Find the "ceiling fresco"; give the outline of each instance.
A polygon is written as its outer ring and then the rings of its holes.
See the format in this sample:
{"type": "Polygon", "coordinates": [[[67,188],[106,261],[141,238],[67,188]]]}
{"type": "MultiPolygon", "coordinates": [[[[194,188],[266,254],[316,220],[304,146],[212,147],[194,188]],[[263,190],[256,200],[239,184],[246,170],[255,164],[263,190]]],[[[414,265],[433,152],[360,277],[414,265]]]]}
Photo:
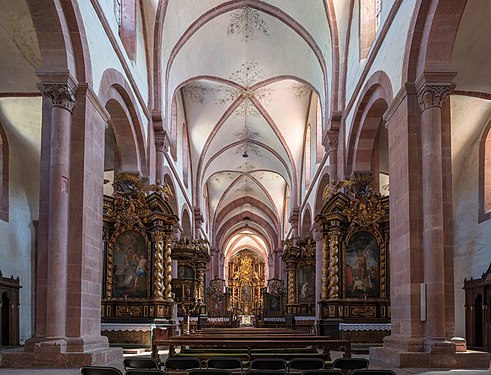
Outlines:
{"type": "Polygon", "coordinates": [[[165,89],[164,102],[168,107],[175,95],[181,95],[188,129],[196,206],[205,207],[209,210],[208,234],[214,247],[218,248],[227,256],[246,246],[266,257],[281,247],[281,239],[285,237],[290,229],[289,218],[292,208],[298,206],[303,174],[307,127],[318,102],[326,102],[328,87],[327,76],[331,63],[331,39],[325,5],[322,1],[310,0],[307,8],[295,0],[222,2],[201,0],[185,2],[187,12],[182,12],[182,1],[169,1],[167,14],[184,14],[179,19],[167,17],[164,23],[164,39],[162,48],[165,89]],[[248,238],[237,241],[237,235],[248,238]]]}

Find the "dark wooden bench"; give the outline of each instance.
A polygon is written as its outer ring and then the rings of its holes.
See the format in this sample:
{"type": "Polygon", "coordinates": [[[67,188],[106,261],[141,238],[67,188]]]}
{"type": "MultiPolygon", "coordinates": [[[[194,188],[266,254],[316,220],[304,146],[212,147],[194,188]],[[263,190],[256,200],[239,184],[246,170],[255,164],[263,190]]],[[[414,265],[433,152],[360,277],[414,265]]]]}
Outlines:
{"type": "Polygon", "coordinates": [[[221,336],[198,337],[194,335],[173,336],[165,340],[154,340],[152,343],[152,357],[158,359],[158,346],[164,346],[169,348],[169,358],[175,354],[175,348],[188,346],[190,347],[213,348],[225,348],[244,349],[250,356],[253,350],[265,348],[274,350],[281,348],[308,348],[312,347],[324,349],[322,353],[325,360],[330,360],[330,348],[344,348],[344,357],[351,357],[351,348],[349,340],[331,340],[325,336],[301,335],[270,335],[245,335],[234,338],[228,338],[221,336]]]}

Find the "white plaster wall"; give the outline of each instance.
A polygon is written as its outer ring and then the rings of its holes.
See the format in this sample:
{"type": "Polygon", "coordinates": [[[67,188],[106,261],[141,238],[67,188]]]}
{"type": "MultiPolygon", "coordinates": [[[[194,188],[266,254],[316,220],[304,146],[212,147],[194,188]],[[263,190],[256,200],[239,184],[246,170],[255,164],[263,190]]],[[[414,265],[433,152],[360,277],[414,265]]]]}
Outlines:
{"type": "Polygon", "coordinates": [[[34,317],[33,298],[34,278],[34,244],[35,232],[32,220],[38,220],[39,198],[39,164],[40,126],[38,114],[41,110],[41,98],[10,98],[0,100],[0,120],[6,133],[9,145],[9,222],[0,221],[0,269],[5,277],[19,277],[21,286],[20,293],[20,339],[21,343],[32,336],[34,317]]]}
{"type": "MultiPolygon", "coordinates": [[[[366,79],[368,79],[377,71],[384,71],[391,81],[393,96],[401,89],[403,63],[406,49],[407,37],[415,3],[411,1],[403,1],[390,27],[367,75],[366,79]]],[[[347,104],[351,99],[352,95],[357,95],[355,102],[346,119],[346,125],[347,129],[346,134],[350,131],[356,106],[360,99],[359,92],[354,92],[366,60],[359,60],[359,1],[357,0],[355,4],[351,28],[350,43],[348,56],[347,87],[346,93],[347,97],[347,104]]],[[[385,21],[393,1],[384,1],[383,6],[383,20],[385,21]]],[[[375,38],[378,39],[382,24],[375,38]]],[[[346,144],[350,138],[346,137],[346,144]]],[[[362,84],[360,92],[364,89],[362,84]]]]}
{"type": "MultiPolygon", "coordinates": [[[[129,80],[117,55],[90,1],[79,1],[80,11],[83,18],[90,54],[92,68],[93,86],[94,92],[98,93],[102,76],[107,69],[112,68],[118,71],[129,80]]],[[[118,47],[123,53],[124,58],[128,65],[143,99],[145,106],[148,102],[148,82],[146,60],[142,28],[141,15],[139,4],[137,4],[137,22],[138,26],[137,39],[137,55],[136,62],[131,61],[127,56],[117,30],[117,25],[114,14],[112,0],[100,0],[104,15],[109,24],[117,42],[118,47]]],[[[136,110],[140,112],[140,117],[144,123],[143,128],[145,139],[148,135],[148,121],[145,121],[146,117],[141,104],[137,101],[137,97],[133,92],[137,105],[136,110]]]]}
{"type": "Polygon", "coordinates": [[[451,96],[453,124],[452,122],[453,188],[454,247],[455,309],[455,335],[465,337],[465,295],[462,289],[464,278],[479,278],[488,267],[491,260],[491,219],[478,224],[479,200],[479,145],[483,129],[491,118],[491,103],[480,99],[458,96],[451,96]]]}
{"type": "MultiPolygon", "coordinates": [[[[177,149],[177,159],[175,162],[169,150],[170,161],[173,165],[178,175],[174,176],[175,180],[176,197],[178,205],[178,207],[182,207],[187,204],[186,197],[192,202],[192,191],[193,181],[191,173],[188,177],[188,187],[185,188],[183,177],[183,153],[182,149],[183,143],[183,124],[186,120],[182,98],[179,92],[176,97],[176,112],[177,134],[177,141],[176,145],[177,149]],[[177,183],[178,178],[181,184],[177,183]]],[[[202,199],[202,207],[201,207],[203,214],[205,211],[204,204],[202,199]]],[[[189,160],[189,168],[191,171],[191,160],[189,160]]],[[[176,213],[180,218],[181,212],[176,213]]],[[[205,230],[205,224],[203,224],[203,230],[205,230]]],[[[192,227],[194,222],[192,219],[192,227]]]]}

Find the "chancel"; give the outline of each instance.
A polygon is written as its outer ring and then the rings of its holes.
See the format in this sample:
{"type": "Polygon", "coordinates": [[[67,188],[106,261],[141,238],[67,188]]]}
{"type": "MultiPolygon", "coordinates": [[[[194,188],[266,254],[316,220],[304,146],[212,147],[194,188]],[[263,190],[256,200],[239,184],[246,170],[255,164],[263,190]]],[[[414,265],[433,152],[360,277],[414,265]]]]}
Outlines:
{"type": "Polygon", "coordinates": [[[123,354],[146,348],[157,364],[195,356],[200,366],[218,355],[238,357],[241,372],[255,368],[265,356],[279,358],[282,367],[310,357],[309,368],[335,366],[335,356],[366,358],[348,365],[416,373],[437,369],[488,369],[491,344],[490,314],[491,232],[491,56],[489,46],[491,1],[481,0],[0,0],[0,322],[0,366],[14,368],[77,368],[98,365],[123,368],[123,354]]]}

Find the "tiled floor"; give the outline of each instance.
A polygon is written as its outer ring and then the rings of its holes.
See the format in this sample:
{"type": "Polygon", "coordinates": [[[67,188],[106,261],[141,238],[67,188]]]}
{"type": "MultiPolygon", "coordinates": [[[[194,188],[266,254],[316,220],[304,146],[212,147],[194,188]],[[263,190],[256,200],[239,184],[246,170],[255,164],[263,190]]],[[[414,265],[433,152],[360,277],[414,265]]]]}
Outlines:
{"type": "MultiPolygon", "coordinates": [[[[432,375],[442,375],[446,374],[457,375],[491,375],[491,369],[483,370],[433,370],[413,368],[409,368],[401,369],[388,367],[377,364],[371,364],[369,368],[389,368],[395,371],[399,375],[425,374],[432,375]]],[[[76,375],[80,374],[79,369],[20,369],[0,368],[0,375],[72,375],[76,375]]],[[[332,352],[333,359],[337,358],[342,356],[342,352],[332,352]]],[[[119,368],[122,370],[122,364],[118,363],[112,365],[119,368]]],[[[161,358],[165,360],[166,352],[161,353],[161,358]]]]}

